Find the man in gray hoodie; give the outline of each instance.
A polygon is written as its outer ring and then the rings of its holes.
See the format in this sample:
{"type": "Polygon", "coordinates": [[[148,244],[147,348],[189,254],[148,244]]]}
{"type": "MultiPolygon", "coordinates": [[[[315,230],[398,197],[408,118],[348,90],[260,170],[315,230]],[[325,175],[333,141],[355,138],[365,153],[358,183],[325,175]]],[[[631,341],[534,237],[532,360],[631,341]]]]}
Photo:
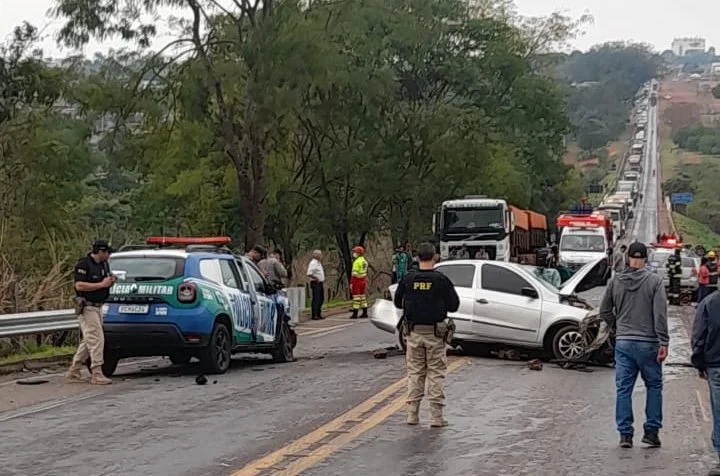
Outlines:
{"type": "Polygon", "coordinates": [[[616,425],[621,437],[619,446],[630,449],[633,444],[633,425],[632,392],[639,373],[647,388],[646,417],[642,442],[652,447],[660,447],[659,431],[662,427],[662,390],[663,386],[662,363],[667,358],[669,341],[667,315],[667,300],[662,278],[646,269],[648,252],[645,245],[635,241],[629,246],[628,255],[629,267],[617,275],[609,282],[600,307],[600,316],[612,327],[616,329],[615,365],[616,371],[616,425]]]}

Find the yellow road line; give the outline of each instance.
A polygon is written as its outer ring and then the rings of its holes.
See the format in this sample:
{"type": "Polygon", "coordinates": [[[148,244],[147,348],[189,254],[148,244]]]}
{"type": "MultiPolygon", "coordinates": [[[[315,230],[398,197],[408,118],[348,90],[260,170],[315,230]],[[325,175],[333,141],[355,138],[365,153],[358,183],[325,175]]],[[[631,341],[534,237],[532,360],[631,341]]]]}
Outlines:
{"type": "MultiPolygon", "coordinates": [[[[402,378],[347,412],[288,445],[254,461],[238,471],[234,472],[231,476],[255,476],[271,471],[273,475],[295,476],[324,460],[369,430],[375,427],[405,406],[405,395],[395,395],[405,389],[407,380],[402,378]],[[294,459],[288,464],[282,464],[285,459],[294,459]],[[341,429],[349,424],[353,425],[349,429],[341,429]]],[[[454,372],[470,361],[466,357],[449,362],[448,373],[454,372]]]]}
{"type": "Polygon", "coordinates": [[[337,329],[342,329],[354,325],[354,322],[345,324],[333,326],[321,328],[318,328],[306,331],[300,332],[296,335],[301,336],[309,336],[319,334],[337,329]]]}

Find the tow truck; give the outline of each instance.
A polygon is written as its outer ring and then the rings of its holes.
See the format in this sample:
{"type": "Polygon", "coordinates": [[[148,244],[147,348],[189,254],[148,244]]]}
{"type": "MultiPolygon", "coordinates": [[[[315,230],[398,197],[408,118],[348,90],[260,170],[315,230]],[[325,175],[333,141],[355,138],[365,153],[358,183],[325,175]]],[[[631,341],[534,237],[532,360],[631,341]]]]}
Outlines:
{"type": "Polygon", "coordinates": [[[559,264],[574,272],[586,264],[602,257],[608,257],[608,252],[612,246],[614,234],[612,220],[603,214],[592,211],[559,215],[557,225],[561,233],[559,248],[559,264]]]}

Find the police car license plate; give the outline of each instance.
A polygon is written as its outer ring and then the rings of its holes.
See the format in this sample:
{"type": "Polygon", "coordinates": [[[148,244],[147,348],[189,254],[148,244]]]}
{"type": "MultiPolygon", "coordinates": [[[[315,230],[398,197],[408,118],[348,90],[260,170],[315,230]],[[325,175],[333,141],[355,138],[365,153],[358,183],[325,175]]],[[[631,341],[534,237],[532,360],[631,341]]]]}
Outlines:
{"type": "Polygon", "coordinates": [[[120,305],[118,309],[118,313],[131,314],[144,314],[148,313],[149,309],[149,305],[120,305]]]}

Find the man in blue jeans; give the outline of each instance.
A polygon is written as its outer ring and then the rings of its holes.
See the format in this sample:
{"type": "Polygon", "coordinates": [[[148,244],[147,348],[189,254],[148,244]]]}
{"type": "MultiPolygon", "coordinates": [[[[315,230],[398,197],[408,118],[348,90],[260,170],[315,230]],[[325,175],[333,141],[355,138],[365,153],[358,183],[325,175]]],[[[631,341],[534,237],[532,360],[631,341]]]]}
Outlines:
{"type": "Polygon", "coordinates": [[[633,425],[632,394],[639,373],[647,389],[645,412],[646,418],[642,442],[654,448],[661,446],[659,431],[662,427],[662,390],[663,386],[662,363],[667,357],[669,340],[668,331],[666,294],[661,278],[646,268],[648,252],[645,245],[636,241],[628,247],[628,267],[617,275],[609,282],[601,304],[600,315],[612,327],[616,329],[615,363],[616,369],[616,422],[621,448],[631,448],[633,444],[633,425]]]}
{"type": "MultiPolygon", "coordinates": [[[[700,378],[707,380],[709,384],[710,399],[713,416],[713,424],[712,441],[715,452],[720,456],[720,293],[716,292],[707,296],[698,306],[693,326],[692,345],[692,355],[691,360],[694,366],[698,369],[700,378]]],[[[709,472],[709,476],[720,476],[720,463],[709,472]]]]}

